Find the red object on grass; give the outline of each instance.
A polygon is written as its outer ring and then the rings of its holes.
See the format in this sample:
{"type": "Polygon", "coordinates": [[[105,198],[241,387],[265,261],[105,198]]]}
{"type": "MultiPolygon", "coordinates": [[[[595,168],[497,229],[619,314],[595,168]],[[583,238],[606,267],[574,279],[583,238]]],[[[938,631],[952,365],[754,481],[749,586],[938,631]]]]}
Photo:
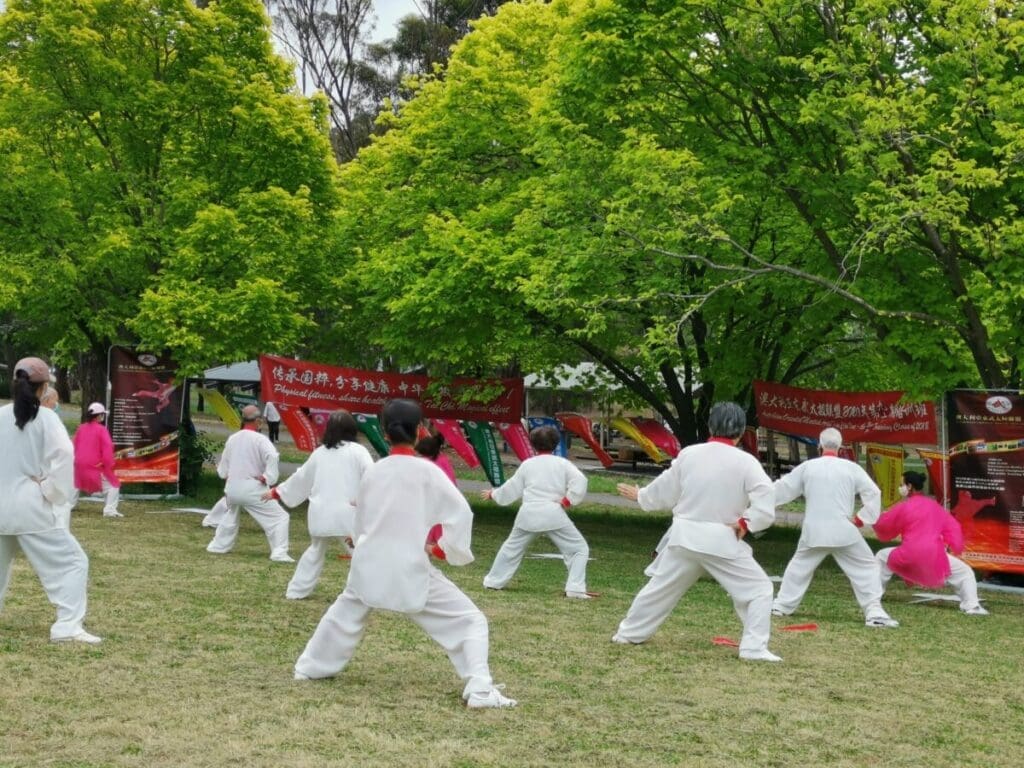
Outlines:
{"type": "Polygon", "coordinates": [[[712,639],[712,643],[716,645],[731,647],[739,647],[739,644],[735,641],[729,638],[721,636],[717,636],[712,639]]]}
{"type": "Polygon", "coordinates": [[[785,626],[780,628],[782,631],[799,632],[817,631],[819,626],[815,623],[809,623],[807,624],[797,624],[785,626]]]}

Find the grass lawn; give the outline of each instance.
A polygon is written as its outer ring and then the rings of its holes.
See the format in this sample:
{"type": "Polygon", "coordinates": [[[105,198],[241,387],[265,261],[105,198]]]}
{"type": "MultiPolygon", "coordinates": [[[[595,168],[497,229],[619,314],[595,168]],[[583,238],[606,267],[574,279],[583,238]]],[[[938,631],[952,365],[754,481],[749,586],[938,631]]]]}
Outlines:
{"type": "MultiPolygon", "coordinates": [[[[1024,675],[1021,671],[1024,599],[986,592],[990,618],[963,617],[953,605],[910,605],[907,587],[892,586],[886,605],[903,626],[897,630],[867,630],[845,579],[831,563],[821,567],[800,613],[774,626],[817,621],[817,633],[774,632],[771,648],[786,659],[781,665],[739,662],[735,650],[711,644],[715,635],[739,638],[739,624],[723,591],[711,581],[699,581],[649,644],[623,648],[609,639],[644,579],[642,571],[668,519],[584,505],[575,516],[592,549],[589,583],[602,597],[589,603],[561,598],[565,569],[559,561],[527,559],[507,591],[484,591],[480,581],[510,526],[515,510],[477,504],[474,565],[444,569],[479,605],[491,621],[491,671],[521,706],[506,711],[467,711],[460,703],[461,686],[443,652],[407,619],[377,612],[351,665],[334,681],[295,683],[292,666],[322,614],[344,584],[348,563],[330,557],[318,590],[306,601],[285,601],[283,593],[294,566],[270,563],[263,532],[247,517],[235,552],[217,557],[203,551],[211,536],[195,514],[159,514],[185,502],[123,502],[124,520],[104,520],[98,504],[80,503],[72,527],[91,559],[89,629],[106,638],[98,648],[47,643],[53,611],[23,557],[17,558],[0,625],[0,766],[551,766],[1020,766],[1024,752],[1024,675]]],[[[753,545],[768,573],[779,574],[795,546],[797,531],[777,528],[753,545]]],[[[307,540],[304,511],[296,510],[291,531],[293,556],[300,554],[307,540]]],[[[219,492],[210,481],[201,505],[210,506],[219,492]]],[[[532,552],[554,551],[539,539],[532,552]]]]}

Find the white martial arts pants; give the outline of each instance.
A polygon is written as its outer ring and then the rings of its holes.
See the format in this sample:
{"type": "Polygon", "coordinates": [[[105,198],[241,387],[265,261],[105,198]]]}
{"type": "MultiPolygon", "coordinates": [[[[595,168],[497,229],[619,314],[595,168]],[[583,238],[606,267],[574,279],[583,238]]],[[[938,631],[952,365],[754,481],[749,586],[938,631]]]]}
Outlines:
{"type": "Polygon", "coordinates": [[[276,500],[263,501],[257,496],[249,496],[241,499],[227,498],[228,507],[216,529],[215,536],[207,547],[208,552],[222,554],[232,551],[238,537],[240,521],[240,513],[243,508],[253,517],[263,530],[268,540],[271,559],[288,558],[289,541],[288,541],[290,517],[276,500]]]}
{"type": "Polygon", "coordinates": [[[51,627],[50,633],[52,641],[71,637],[83,631],[83,624],[87,603],[88,558],[75,538],[66,528],[39,533],[12,535],[0,535],[0,611],[8,587],[12,562],[19,546],[37,575],[49,600],[56,608],[56,621],[51,627]]]}
{"type": "MultiPolygon", "coordinates": [[[[100,492],[104,497],[103,515],[107,516],[118,516],[118,508],[120,493],[120,486],[113,486],[105,476],[100,478],[102,486],[100,492]]],[[[77,505],[80,497],[81,491],[76,488],[73,494],[70,505],[72,508],[77,505]]]]}
{"type": "Polygon", "coordinates": [[[309,546],[304,552],[298,562],[295,572],[286,589],[286,599],[304,599],[312,593],[317,585],[324,566],[328,549],[331,543],[336,541],[340,543],[346,553],[352,553],[344,537],[340,536],[322,537],[313,536],[309,546]]]}
{"type": "Polygon", "coordinates": [[[215,528],[219,526],[223,519],[229,508],[226,497],[222,497],[204,517],[201,523],[202,527],[210,527],[215,528]]]}
{"type": "MultiPolygon", "coordinates": [[[[464,684],[463,699],[474,693],[488,693],[493,684],[488,665],[489,635],[487,620],[475,604],[436,568],[431,568],[427,600],[421,612],[405,614],[444,649],[464,684]]],[[[362,637],[371,609],[345,589],[326,612],[295,665],[295,671],[313,679],[331,677],[341,672],[353,655],[362,637]]]]}
{"type": "Polygon", "coordinates": [[[499,550],[489,572],[484,578],[483,583],[485,587],[496,589],[504,588],[513,577],[521,563],[532,540],[540,535],[545,535],[552,541],[562,555],[568,571],[565,592],[586,592],[586,569],[589,556],[589,548],[582,535],[574,525],[570,524],[561,528],[544,532],[528,531],[515,527],[499,550]]]}
{"type": "Polygon", "coordinates": [[[851,544],[833,547],[811,547],[800,544],[785,570],[780,587],[772,607],[786,615],[793,613],[799,606],[811,582],[817,568],[826,557],[832,556],[851,584],[857,602],[863,611],[866,620],[889,617],[881,604],[883,590],[875,557],[866,541],[859,539],[851,544]]]}
{"type": "Polygon", "coordinates": [[[707,573],[726,590],[743,625],[743,633],[740,644],[740,651],[758,651],[767,649],[771,628],[772,583],[751,553],[734,559],[693,551],[680,546],[668,545],[662,551],[649,571],[652,575],[648,583],[640,590],[618,628],[617,636],[629,642],[640,643],[650,638],[665,620],[682,597],[703,573],[707,573]]]}
{"type": "MultiPolygon", "coordinates": [[[[972,569],[961,560],[947,553],[951,572],[945,583],[954,589],[960,600],[960,610],[969,610],[980,606],[976,577],[972,569]]],[[[895,548],[885,548],[876,553],[876,557],[879,568],[883,590],[888,584],[894,574],[888,567],[888,557],[895,548]]]]}

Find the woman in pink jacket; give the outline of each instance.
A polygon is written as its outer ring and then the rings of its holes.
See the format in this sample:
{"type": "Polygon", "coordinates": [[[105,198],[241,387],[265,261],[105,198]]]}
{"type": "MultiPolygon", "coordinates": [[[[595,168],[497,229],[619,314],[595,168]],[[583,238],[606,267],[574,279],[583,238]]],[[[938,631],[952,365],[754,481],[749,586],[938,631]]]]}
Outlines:
{"type": "Polygon", "coordinates": [[[987,615],[988,611],[979,604],[975,574],[967,564],[947,552],[947,548],[959,555],[965,549],[961,525],[948,511],[933,499],[922,494],[925,478],[921,472],[904,472],[900,493],[907,498],[890,508],[872,526],[880,541],[888,541],[901,536],[901,543],[898,547],[882,549],[875,555],[879,563],[883,590],[895,572],[909,584],[935,588],[948,584],[955,589],[960,599],[960,608],[966,615],[987,615]]]}
{"type": "Polygon", "coordinates": [[[120,483],[114,472],[114,458],[112,438],[103,422],[107,412],[103,404],[95,402],[89,405],[87,410],[88,420],[82,423],[76,431],[73,440],[75,457],[74,462],[74,482],[76,490],[90,494],[102,491],[105,495],[105,502],[103,512],[104,517],[124,517],[118,510],[120,483]]]}

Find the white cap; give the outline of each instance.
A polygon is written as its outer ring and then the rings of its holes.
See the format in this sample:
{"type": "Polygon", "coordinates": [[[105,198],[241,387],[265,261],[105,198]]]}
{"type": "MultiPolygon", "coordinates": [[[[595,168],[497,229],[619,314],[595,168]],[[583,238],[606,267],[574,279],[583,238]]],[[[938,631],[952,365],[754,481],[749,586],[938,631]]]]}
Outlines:
{"type": "Polygon", "coordinates": [[[97,402],[93,402],[88,406],[87,411],[88,415],[93,416],[99,415],[108,413],[105,407],[102,403],[97,402]]]}

